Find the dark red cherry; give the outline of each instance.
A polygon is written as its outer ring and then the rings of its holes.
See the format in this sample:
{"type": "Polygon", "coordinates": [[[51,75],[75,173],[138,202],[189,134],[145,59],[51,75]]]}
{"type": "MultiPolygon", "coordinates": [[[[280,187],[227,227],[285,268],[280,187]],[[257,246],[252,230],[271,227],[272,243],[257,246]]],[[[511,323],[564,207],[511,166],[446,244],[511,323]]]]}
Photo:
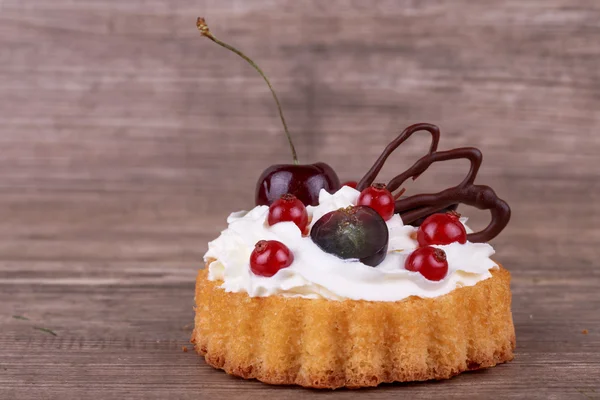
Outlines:
{"type": "Polygon", "coordinates": [[[440,281],[447,275],[448,269],[448,264],[444,250],[428,246],[418,248],[411,253],[406,260],[405,267],[407,270],[421,273],[426,279],[433,281],[440,281]]]}
{"type": "Polygon", "coordinates": [[[257,182],[255,199],[256,205],[270,205],[286,193],[293,194],[306,205],[317,205],[320,190],[324,189],[331,193],[340,189],[340,183],[336,173],[329,165],[321,162],[310,165],[299,165],[296,151],[284,117],[281,105],[275,92],[268,78],[255,62],[238,49],[216,38],[207,25],[205,19],[200,17],[196,23],[201,35],[208,38],[215,43],[235,53],[251,65],[261,76],[267,84],[277,108],[284,131],[290,147],[294,164],[280,165],[273,165],[264,171],[257,182]]]}
{"type": "Polygon", "coordinates": [[[308,226],[308,214],[306,208],[303,203],[291,194],[285,194],[270,205],[268,216],[268,224],[273,225],[279,222],[290,221],[295,223],[303,234],[308,226]]]}
{"type": "Polygon", "coordinates": [[[463,244],[466,242],[467,236],[466,230],[464,226],[459,220],[460,214],[452,212],[441,214],[434,214],[426,218],[417,231],[417,240],[420,246],[435,245],[444,245],[456,242],[463,244]]]}
{"type": "Polygon", "coordinates": [[[356,189],[358,182],[354,181],[348,181],[344,183],[343,182],[342,186],[347,186],[356,189]]]}
{"type": "Polygon", "coordinates": [[[389,236],[387,225],[381,216],[372,208],[365,206],[355,206],[330,212],[322,216],[313,226],[310,233],[311,238],[315,244],[324,251],[343,259],[358,259],[363,263],[370,266],[376,266],[382,262],[386,256],[389,236]]]}
{"type": "Polygon", "coordinates": [[[274,275],[280,270],[290,266],[294,259],[293,254],[283,243],[273,240],[262,240],[256,243],[255,248],[251,254],[250,259],[250,268],[253,273],[260,276],[270,277],[274,275]]]}
{"type": "Polygon", "coordinates": [[[271,166],[262,173],[257,182],[255,200],[257,205],[270,205],[284,194],[291,194],[297,197],[303,204],[313,206],[318,205],[318,198],[320,190],[324,189],[330,193],[337,191],[340,187],[340,182],[338,177],[334,170],[328,165],[324,163],[316,163],[309,165],[281,164],[271,166]]]}
{"type": "Polygon", "coordinates": [[[357,201],[357,205],[364,205],[372,208],[380,214],[384,220],[388,220],[393,216],[395,207],[395,201],[393,196],[389,190],[387,190],[385,184],[373,184],[362,191],[357,201]]]}

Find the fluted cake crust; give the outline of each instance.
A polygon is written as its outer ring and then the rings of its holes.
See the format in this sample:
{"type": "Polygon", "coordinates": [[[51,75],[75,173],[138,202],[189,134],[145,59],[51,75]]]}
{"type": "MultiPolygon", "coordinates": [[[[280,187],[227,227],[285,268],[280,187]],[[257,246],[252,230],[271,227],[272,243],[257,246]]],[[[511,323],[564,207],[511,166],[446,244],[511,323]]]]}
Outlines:
{"type": "Polygon", "coordinates": [[[465,371],[489,367],[512,360],[515,340],[511,309],[510,273],[502,268],[492,271],[492,277],[472,286],[457,289],[448,294],[431,299],[412,297],[398,302],[344,301],[317,300],[279,296],[250,297],[245,293],[228,293],[220,288],[222,281],[208,281],[208,268],[199,271],[197,279],[195,327],[192,338],[196,351],[205,357],[207,363],[228,373],[248,379],[254,378],[270,384],[293,384],[317,388],[361,387],[374,386],[384,382],[446,379],[465,371]]]}

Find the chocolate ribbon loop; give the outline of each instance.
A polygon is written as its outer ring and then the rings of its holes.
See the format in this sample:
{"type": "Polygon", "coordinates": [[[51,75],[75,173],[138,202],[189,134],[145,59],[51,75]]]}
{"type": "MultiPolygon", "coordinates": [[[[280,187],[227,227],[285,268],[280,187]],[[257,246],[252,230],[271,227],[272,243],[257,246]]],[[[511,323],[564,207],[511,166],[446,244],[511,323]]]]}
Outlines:
{"type": "Polygon", "coordinates": [[[359,182],[357,185],[357,190],[361,191],[372,184],[379,173],[390,154],[416,132],[421,131],[426,131],[430,133],[432,137],[430,148],[427,155],[429,155],[436,151],[437,149],[440,137],[440,133],[439,128],[435,125],[427,123],[418,123],[408,127],[395,139],[391,143],[387,145],[383,152],[379,157],[371,168],[359,182]]]}
{"type": "Polygon", "coordinates": [[[388,190],[393,191],[400,187],[410,176],[414,179],[428,169],[430,165],[436,162],[443,161],[461,159],[465,159],[469,160],[471,164],[469,172],[462,182],[457,186],[465,186],[473,183],[481,165],[483,156],[479,149],[471,147],[459,148],[447,151],[436,152],[436,151],[424,156],[403,173],[393,178],[387,185],[388,190]]]}
{"type": "Polygon", "coordinates": [[[437,147],[439,140],[439,130],[435,125],[427,124],[417,124],[409,127],[397,138],[387,146],[383,153],[358,185],[356,189],[361,190],[371,184],[383,166],[388,156],[401,144],[416,131],[427,130],[432,134],[432,143],[428,154],[417,161],[409,168],[389,181],[387,188],[392,192],[400,187],[409,178],[415,179],[427,170],[434,162],[462,159],[470,160],[470,169],[461,183],[455,186],[436,193],[426,194],[418,194],[397,200],[395,204],[395,212],[399,213],[404,223],[408,224],[452,205],[460,203],[483,210],[490,210],[491,220],[486,228],[478,232],[472,233],[467,236],[468,240],[472,242],[487,242],[497,236],[508,224],[511,214],[510,208],[506,202],[499,198],[491,187],[483,185],[475,185],[474,182],[482,162],[482,153],[478,148],[467,147],[438,152],[437,147]]]}

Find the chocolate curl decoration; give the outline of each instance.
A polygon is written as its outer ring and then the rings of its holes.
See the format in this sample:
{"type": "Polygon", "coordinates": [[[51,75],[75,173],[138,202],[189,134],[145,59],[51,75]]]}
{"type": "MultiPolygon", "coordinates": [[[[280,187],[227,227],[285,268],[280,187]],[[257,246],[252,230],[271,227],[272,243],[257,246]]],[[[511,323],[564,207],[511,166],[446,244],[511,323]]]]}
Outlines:
{"type": "MultiPolygon", "coordinates": [[[[371,185],[379,173],[390,154],[416,132],[421,131],[426,131],[430,133],[432,137],[432,139],[428,155],[430,155],[436,151],[438,146],[440,135],[439,128],[435,125],[427,123],[418,123],[408,127],[395,139],[391,143],[387,145],[384,151],[371,168],[360,181],[357,185],[357,190],[361,191],[371,185]]],[[[417,178],[419,174],[413,176],[413,180],[417,178]]],[[[391,191],[396,190],[388,188],[391,191]]]]}
{"type": "Polygon", "coordinates": [[[456,203],[462,203],[483,210],[490,210],[491,220],[486,228],[478,232],[469,234],[466,238],[472,242],[488,242],[499,234],[506,226],[510,219],[511,212],[507,203],[498,197],[491,187],[483,185],[475,185],[474,181],[482,161],[482,155],[479,149],[469,147],[439,152],[434,152],[423,157],[407,170],[390,181],[387,186],[390,191],[394,190],[399,187],[410,177],[414,178],[425,172],[434,162],[461,159],[468,159],[471,164],[470,170],[462,182],[458,185],[434,194],[419,194],[395,201],[395,212],[399,213],[404,223],[409,224],[418,219],[456,203]]]}
{"type": "Polygon", "coordinates": [[[433,163],[447,160],[466,159],[470,161],[470,170],[460,184],[437,193],[427,194],[419,194],[396,200],[395,205],[395,212],[400,214],[404,224],[410,224],[419,219],[444,209],[455,204],[460,203],[483,210],[490,210],[491,220],[486,229],[467,235],[468,240],[472,242],[488,242],[499,234],[506,226],[510,219],[511,211],[507,203],[498,197],[491,187],[483,185],[475,185],[474,182],[482,162],[482,153],[477,148],[469,147],[437,152],[440,135],[439,127],[431,124],[419,123],[408,127],[393,141],[388,145],[372,167],[357,185],[357,190],[361,191],[373,183],[390,154],[413,134],[418,131],[428,131],[433,136],[429,152],[408,169],[391,180],[387,185],[388,190],[392,192],[398,189],[409,177],[414,180],[427,170],[433,163]]]}

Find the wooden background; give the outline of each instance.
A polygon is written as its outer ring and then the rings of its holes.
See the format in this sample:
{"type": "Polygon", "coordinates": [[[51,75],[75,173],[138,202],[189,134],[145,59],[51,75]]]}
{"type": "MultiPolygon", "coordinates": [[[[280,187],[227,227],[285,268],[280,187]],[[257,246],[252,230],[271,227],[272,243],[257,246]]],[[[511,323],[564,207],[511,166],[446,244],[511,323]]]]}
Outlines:
{"type": "MultiPolygon", "coordinates": [[[[385,386],[374,390],[323,392],[325,398],[481,398],[600,399],[600,164],[600,2],[593,0],[414,1],[132,0],[0,0],[0,399],[158,398],[301,399],[316,395],[316,391],[273,387],[231,378],[206,366],[193,352],[183,353],[191,331],[193,282],[208,241],[224,228],[228,212],[252,207],[254,181],[267,165],[290,160],[271,97],[260,77],[239,58],[198,35],[194,18],[204,14],[215,35],[245,50],[268,72],[281,98],[302,162],[328,161],[344,179],[360,178],[383,148],[403,127],[416,122],[434,122],[442,127],[442,148],[467,145],[480,146],[486,158],[478,182],[489,184],[513,206],[513,221],[495,243],[499,260],[513,272],[514,313],[518,342],[516,361],[490,370],[462,375],[449,381],[385,386]]],[[[467,166],[460,162],[436,169],[418,181],[421,189],[444,188],[460,179],[467,166]]],[[[384,174],[387,178],[419,157],[427,146],[425,138],[414,138],[395,154],[384,174]]],[[[473,213],[476,226],[485,223],[485,213],[473,213]]]]}

